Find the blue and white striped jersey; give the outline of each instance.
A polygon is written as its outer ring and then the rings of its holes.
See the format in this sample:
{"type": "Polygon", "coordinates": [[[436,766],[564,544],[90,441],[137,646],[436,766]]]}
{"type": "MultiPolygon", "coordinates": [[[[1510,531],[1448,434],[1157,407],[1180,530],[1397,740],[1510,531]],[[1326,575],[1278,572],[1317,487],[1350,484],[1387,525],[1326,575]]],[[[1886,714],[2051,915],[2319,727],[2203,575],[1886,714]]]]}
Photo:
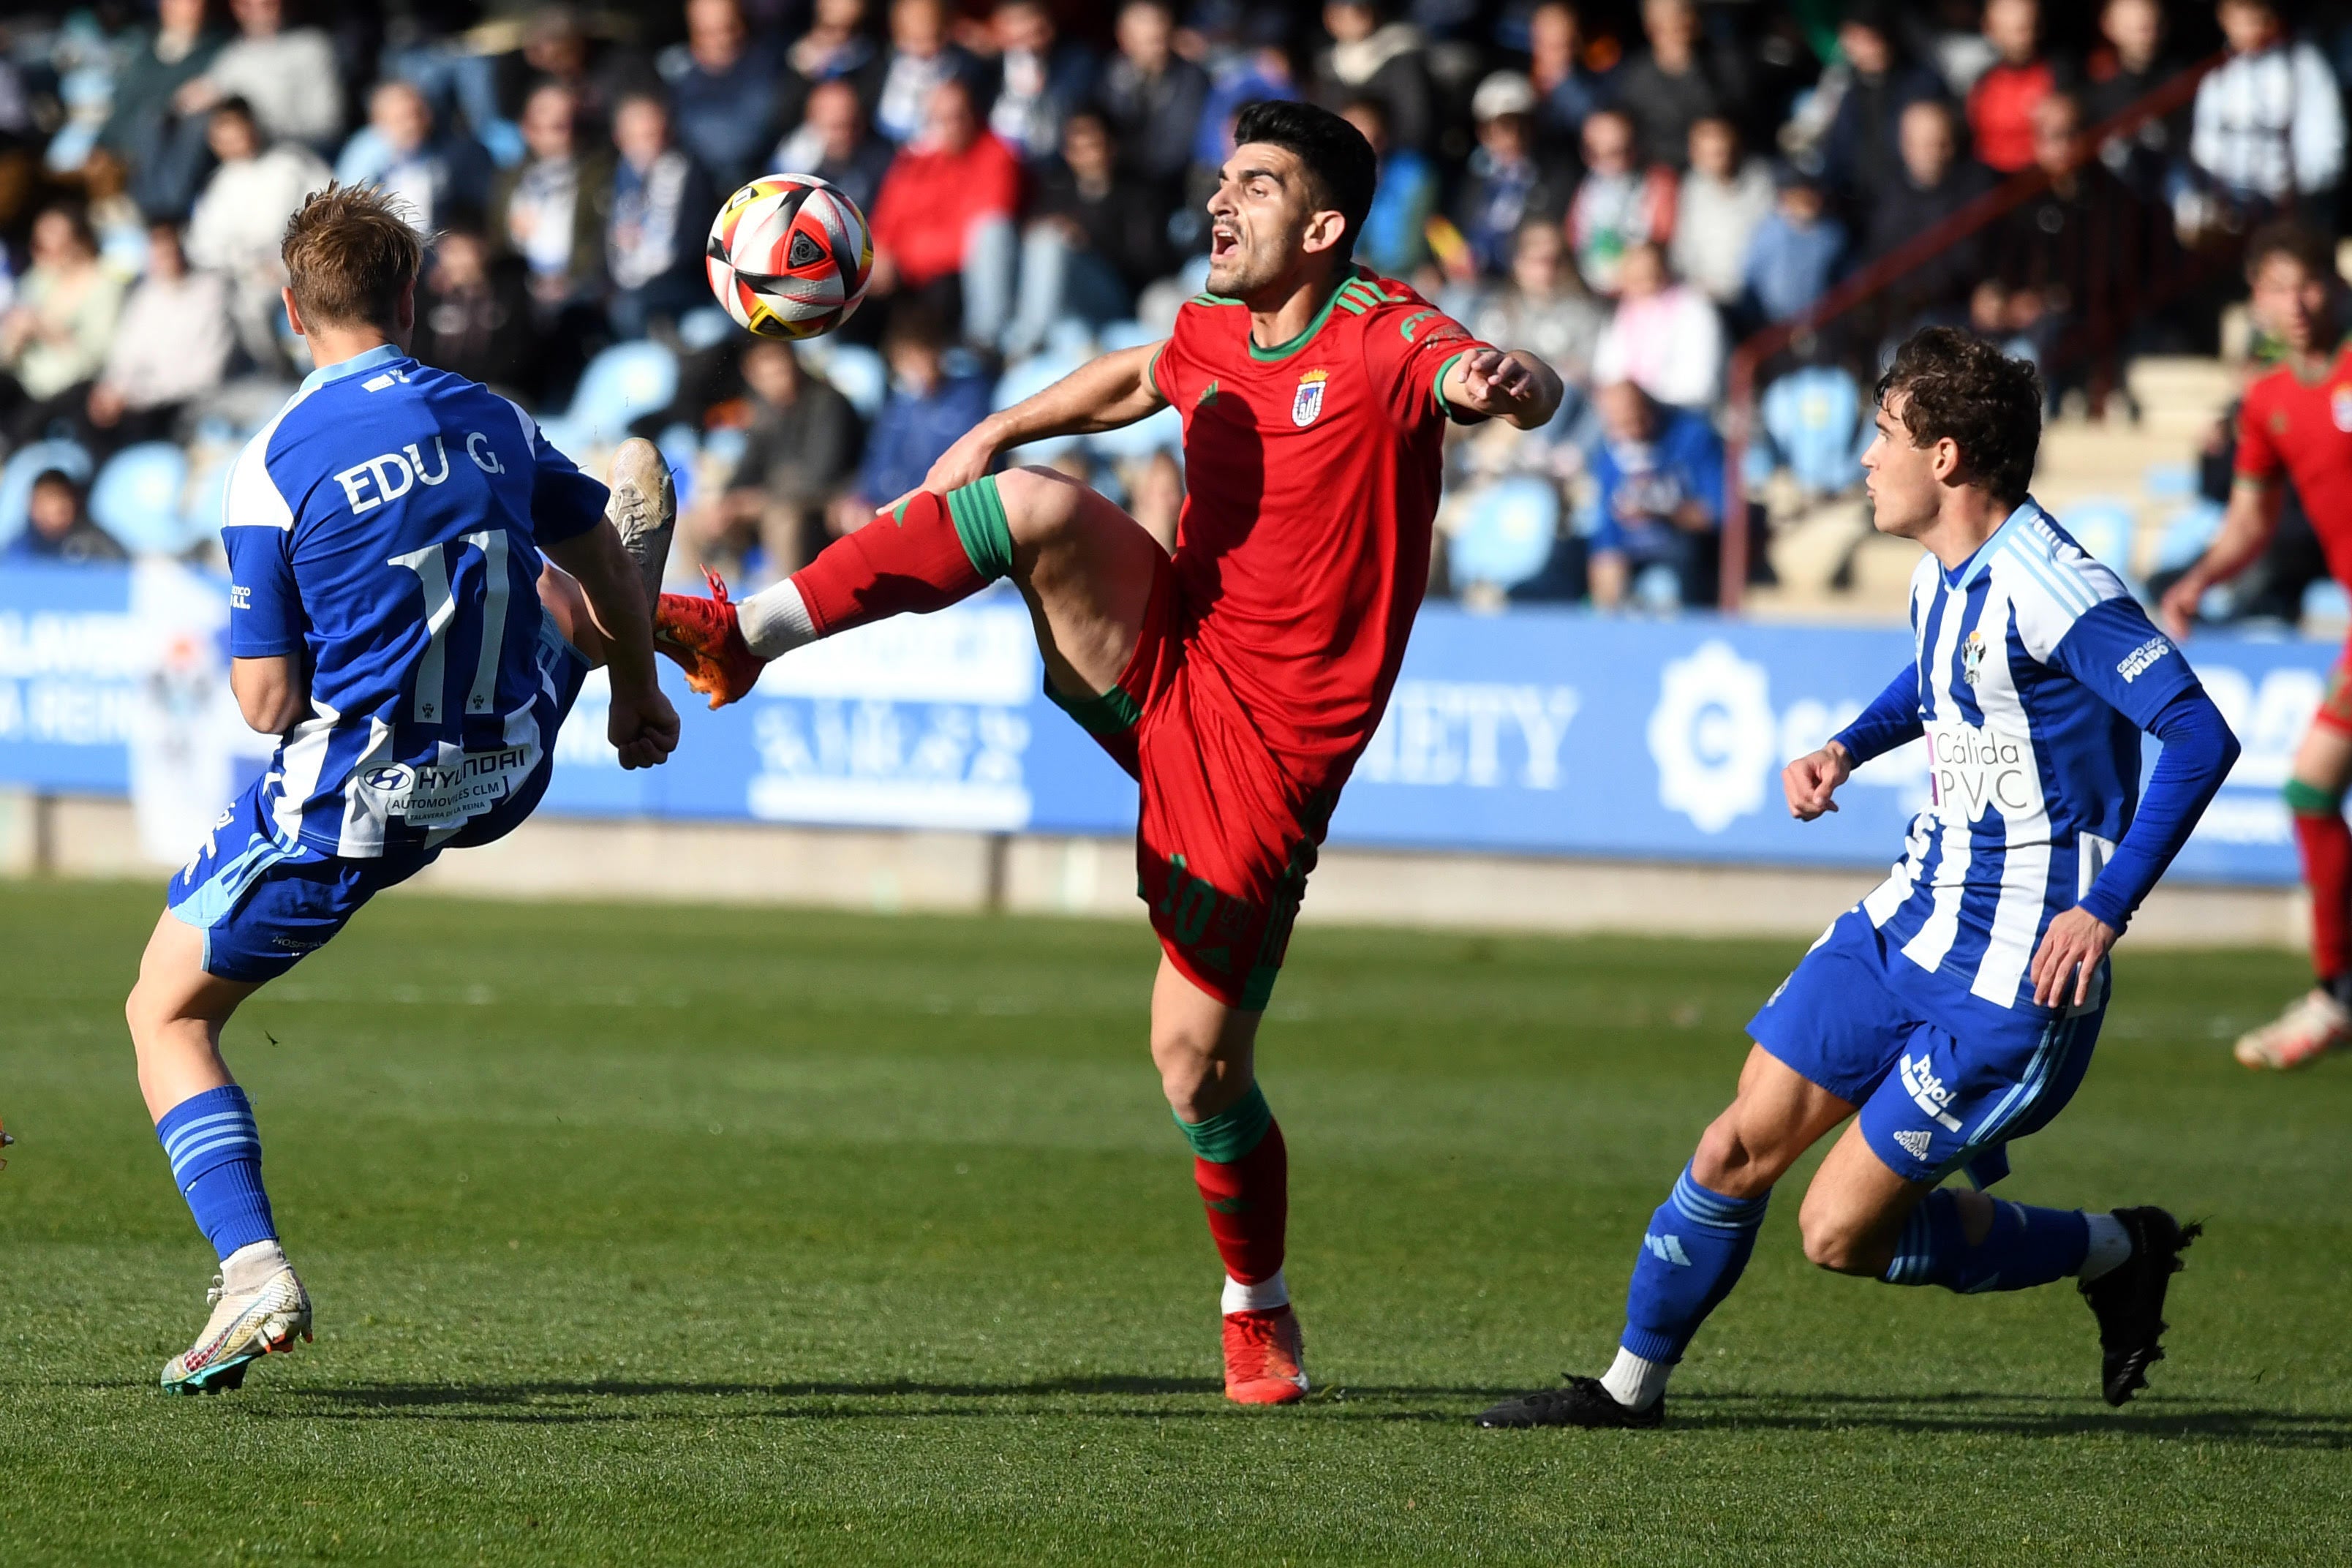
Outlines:
{"type": "MultiPolygon", "coordinates": [[[[1964,994],[2004,1008],[2033,1005],[2027,969],[2049,920],[2079,903],[2119,931],[2179,844],[2149,847],[2102,883],[2138,805],[2142,731],[2185,695],[2208,707],[2193,672],[2173,645],[2154,627],[2114,573],[2093,559],[2029,498],[1966,563],[1948,572],[1932,553],[1922,558],[1910,589],[1916,662],[1838,740],[1863,760],[1924,731],[1930,752],[1930,805],[1912,821],[1903,859],[1862,905],[1889,950],[1902,952],[1928,994],[1964,994]]],[[[2204,800],[2195,799],[2177,831],[2184,838],[2204,800]]]]}
{"type": "Polygon", "coordinates": [[[581,535],[601,519],[607,491],[551,447],[527,412],[475,383],[420,364],[389,344],[315,373],[235,460],[224,502],[223,536],[232,573],[230,647],[233,658],[303,654],[313,715],[283,738],[268,774],[269,817],[281,839],[351,858],[437,845],[520,786],[552,743],[537,653],[543,614],[537,593],[541,545],[581,535]]]}

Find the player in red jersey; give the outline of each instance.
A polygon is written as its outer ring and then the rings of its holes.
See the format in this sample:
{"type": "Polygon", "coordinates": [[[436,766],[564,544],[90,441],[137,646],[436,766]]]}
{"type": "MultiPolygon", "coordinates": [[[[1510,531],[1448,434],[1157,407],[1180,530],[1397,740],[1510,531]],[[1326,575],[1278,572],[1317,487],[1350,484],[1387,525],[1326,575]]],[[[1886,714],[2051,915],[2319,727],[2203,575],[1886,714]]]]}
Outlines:
{"type": "Polygon", "coordinates": [[[1300,103],[1249,106],[1213,199],[1209,291],[1182,307],[1167,342],[1108,354],[974,428],[939,460],[923,484],[784,583],[741,602],[664,595],[656,634],[716,706],[748,692],[764,661],[810,640],[896,613],[935,610],[1009,575],[1031,605],[1051,694],[1140,783],[1139,889],[1164,951],[1152,997],[1151,1056],[1194,1156],[1196,1181],[1223,1266],[1226,1394],[1240,1403],[1290,1403],[1307,1392],[1299,1332],[1283,1275],[1287,1157],[1254,1071],[1254,1039],[1333,804],[1384,710],[1428,574],[1444,421],[1496,416],[1530,428],[1549,420],[1561,396],[1559,378],[1533,355],[1484,346],[1403,285],[1369,274],[1349,259],[1377,177],[1370,145],[1340,117],[1300,103]],[[1172,405],[1182,412],[1188,493],[1172,560],[1140,525],[1093,490],[1045,468],[990,474],[1000,453],[1050,436],[1111,430],[1172,405]]]}
{"type": "MultiPolygon", "coordinates": [[[[2205,552],[2163,597],[2163,622],[2177,639],[2187,633],[2205,590],[2236,576],[2261,557],[2275,531],[2284,498],[2282,479],[2293,483],[2337,581],[2352,587],[2352,346],[2341,343],[2331,304],[2336,272],[2330,241],[2290,223],[2262,229],[2250,243],[2247,258],[2254,320],[2284,346],[2284,362],[2248,387],[2240,409],[2233,490],[2223,526],[2205,552]]],[[[2343,816],[2344,798],[2352,783],[2352,646],[2331,674],[2324,699],[2296,752],[2284,793],[2293,817],[2312,901],[2315,988],[2290,1005],[2280,1018],[2239,1038],[2234,1054],[2248,1068],[2293,1068],[2352,1042],[2352,832],[2343,816]]]]}

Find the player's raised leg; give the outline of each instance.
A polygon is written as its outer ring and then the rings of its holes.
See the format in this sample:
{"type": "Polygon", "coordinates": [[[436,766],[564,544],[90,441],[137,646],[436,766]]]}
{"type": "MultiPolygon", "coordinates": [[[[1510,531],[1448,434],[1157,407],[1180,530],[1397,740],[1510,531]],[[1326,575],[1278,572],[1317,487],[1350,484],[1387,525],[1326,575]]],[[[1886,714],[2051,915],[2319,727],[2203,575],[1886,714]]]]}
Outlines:
{"type": "Polygon", "coordinates": [[[177,1184],[197,1225],[215,1250],[221,1267],[209,1298],[214,1309],[194,1344],[166,1363],[160,1381],[167,1392],[194,1394],[239,1387],[250,1361],[311,1337],[310,1300],[281,1247],[261,1172],[261,1144],[253,1109],[218,1052],[222,1026],[256,984],[222,979],[205,972],[205,934],[168,912],[160,918],[142,960],[139,978],[125,1008],[136,1055],[140,1087],[177,1184]]]}
{"type": "Polygon", "coordinates": [[[1303,1339],[1284,1276],[1287,1205],[1287,1160],[1282,1132],[1255,1077],[1254,1047],[1262,1012],[1232,1006],[1200,988],[1163,954],[1152,999],[1152,1056],[1172,1113],[1194,1156],[1194,1177],[1226,1278],[1222,1300],[1226,1396],[1241,1404],[1287,1404],[1304,1397],[1309,1386],[1303,1363],[1303,1339]]]}
{"type": "Polygon", "coordinates": [[[2352,831],[2344,817],[2345,795],[2352,781],[2352,675],[2340,666],[2332,679],[2326,697],[2300,745],[2283,792],[2293,818],[2311,905],[2314,988],[2290,1005],[2279,1018],[2241,1037],[2234,1047],[2235,1058],[2247,1067],[2294,1069],[2352,1042],[2352,831]]]}

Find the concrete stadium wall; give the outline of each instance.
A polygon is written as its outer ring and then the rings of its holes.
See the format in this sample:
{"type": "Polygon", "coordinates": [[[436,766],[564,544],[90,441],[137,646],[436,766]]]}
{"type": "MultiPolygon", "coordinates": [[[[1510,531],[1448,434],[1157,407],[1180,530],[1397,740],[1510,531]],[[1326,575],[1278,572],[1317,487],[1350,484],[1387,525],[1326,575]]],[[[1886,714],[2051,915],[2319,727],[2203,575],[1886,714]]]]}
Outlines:
{"type": "MultiPolygon", "coordinates": [[[[1113,839],[540,817],[495,846],[446,856],[406,887],[444,895],[767,903],[885,911],[1003,911],[1138,919],[1131,843],[1113,839]]],[[[1775,937],[1812,936],[1872,885],[1869,873],[1695,864],[1640,863],[1337,848],[1324,852],[1300,917],[1305,924],[1403,925],[1450,929],[1775,937]]],[[[0,875],[158,879],[163,870],[141,858],[125,801],[0,792],[0,875]]],[[[2298,948],[2306,938],[2307,904],[2298,889],[2162,885],[2134,923],[2134,946],[2298,948]]]]}

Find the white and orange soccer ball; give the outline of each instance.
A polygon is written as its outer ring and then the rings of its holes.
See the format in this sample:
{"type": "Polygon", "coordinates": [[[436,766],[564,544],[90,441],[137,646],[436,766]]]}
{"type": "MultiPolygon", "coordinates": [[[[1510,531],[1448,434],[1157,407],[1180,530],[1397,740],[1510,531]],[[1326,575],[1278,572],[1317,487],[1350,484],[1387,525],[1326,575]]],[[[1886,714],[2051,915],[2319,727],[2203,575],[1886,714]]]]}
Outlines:
{"type": "Polygon", "coordinates": [[[778,174],[761,177],[743,186],[722,205],[709,230],[705,268],[715,297],[737,322],[757,335],[789,340],[813,338],[840,327],[864,298],[872,269],[873,245],[866,217],[848,195],[823,179],[805,174],[778,174]]]}

